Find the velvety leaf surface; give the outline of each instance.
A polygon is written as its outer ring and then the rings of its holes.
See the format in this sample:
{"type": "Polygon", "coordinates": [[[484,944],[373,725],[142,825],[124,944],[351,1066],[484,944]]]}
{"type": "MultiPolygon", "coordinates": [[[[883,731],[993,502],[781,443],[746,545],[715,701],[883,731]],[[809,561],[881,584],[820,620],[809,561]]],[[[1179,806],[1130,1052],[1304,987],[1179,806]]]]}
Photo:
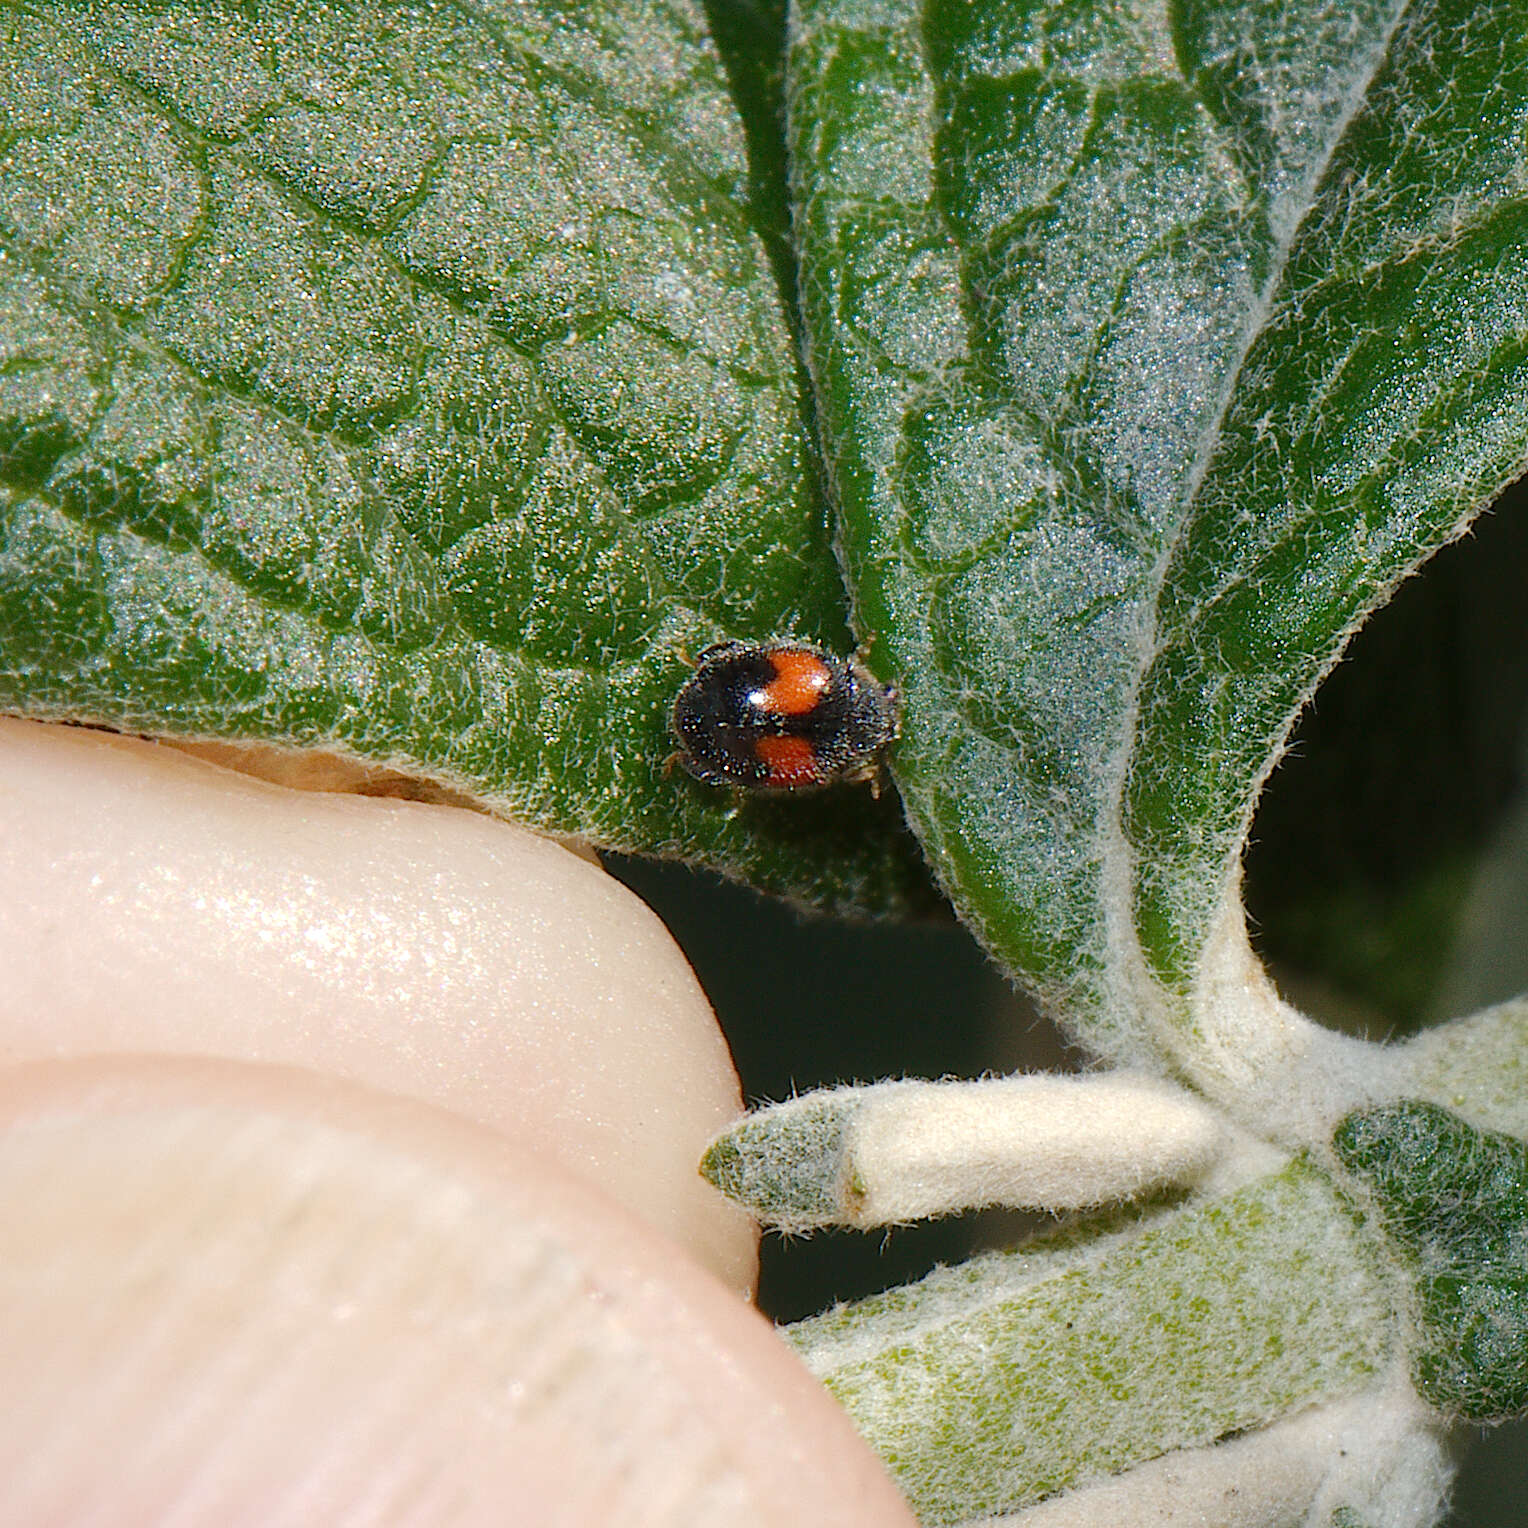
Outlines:
{"type": "Polygon", "coordinates": [[[1393,1357],[1394,1328],[1386,1313],[1387,1285],[1362,1243],[1354,1216],[1307,1159],[1296,1159],[1281,1171],[1157,1221],[1098,1234],[1100,1227],[1073,1226],[1016,1251],[991,1254],[790,1327],[785,1334],[846,1409],[888,1467],[925,1525],[983,1521],[1170,1452],[1259,1426],[1323,1397],[1363,1388],[1393,1357]]]}
{"type": "Polygon", "coordinates": [[[1341,1161],[1373,1190],[1382,1217],[1412,1267],[1422,1331],[1412,1367],[1419,1392],[1444,1413],[1476,1422],[1499,1422],[1528,1412],[1528,1146],[1514,1136],[1477,1130],[1459,1116],[1430,1103],[1409,1100],[1348,1116],[1333,1139],[1341,1161]]]}
{"type": "Polygon", "coordinates": [[[1265,0],[1125,8],[1076,0],[804,0],[797,19],[789,77],[804,309],[861,630],[878,634],[874,660],[906,693],[896,773],[946,886],[998,955],[1061,1009],[1098,1052],[1141,1060],[1191,1044],[1191,992],[1211,930],[1236,911],[1239,856],[1256,793],[1296,713],[1361,617],[1520,467],[1528,451],[1528,259],[1523,248],[1528,42],[1519,7],[1499,0],[1265,0]],[[1153,1033],[1148,1013],[1179,1015],[1153,1033]]]}
{"type": "Polygon", "coordinates": [[[687,670],[682,653],[720,636],[793,632],[849,644],[792,350],[768,260],[746,217],[748,171],[722,68],[697,10],[685,3],[512,6],[121,3],[0,6],[0,582],[0,706],[148,731],[326,745],[449,781],[523,820],[619,847],[682,853],[806,896],[885,906],[920,879],[893,803],[864,794],[744,808],[666,772],[668,703],[687,670]]]}

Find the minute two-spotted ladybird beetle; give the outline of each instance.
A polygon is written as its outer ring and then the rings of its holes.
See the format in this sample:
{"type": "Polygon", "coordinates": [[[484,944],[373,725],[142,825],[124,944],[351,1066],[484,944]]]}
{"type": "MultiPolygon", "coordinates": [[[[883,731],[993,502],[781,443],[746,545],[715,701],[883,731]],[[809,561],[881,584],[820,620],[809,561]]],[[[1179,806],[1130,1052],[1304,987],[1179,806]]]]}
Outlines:
{"type": "Polygon", "coordinates": [[[671,727],[680,747],[675,757],[688,773],[707,784],[770,792],[817,788],[834,782],[876,781],[879,754],[895,738],[897,720],[894,692],[872,677],[856,657],[842,658],[797,639],[782,638],[760,643],[731,640],[706,648],[674,701],[671,727]]]}

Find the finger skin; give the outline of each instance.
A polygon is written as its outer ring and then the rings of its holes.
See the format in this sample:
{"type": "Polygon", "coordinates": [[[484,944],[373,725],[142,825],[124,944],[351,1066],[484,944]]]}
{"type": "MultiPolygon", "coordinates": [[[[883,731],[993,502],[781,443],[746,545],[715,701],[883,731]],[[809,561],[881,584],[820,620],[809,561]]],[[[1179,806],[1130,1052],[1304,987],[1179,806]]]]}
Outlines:
{"type": "Polygon", "coordinates": [[[0,1074],[0,1523],[288,1527],[371,1524],[761,1528],[911,1528],[913,1520],[838,1408],[753,1311],[638,1218],[565,1169],[490,1130],[431,1106],[285,1067],[157,1057],[108,1057],[13,1066],[0,1074]]]}
{"type": "Polygon", "coordinates": [[[0,880],[13,891],[0,900],[0,1062],[116,1051],[211,1055],[300,1066],[436,1103],[552,1154],[637,1211],[743,1292],[753,1288],[757,1242],[753,1224],[698,1176],[695,1165],[709,1140],[742,1112],[736,1075],[706,998],[661,921],[611,876],[556,843],[475,812],[414,802],[286,789],[142,741],[82,729],[0,719],[0,880]]]}

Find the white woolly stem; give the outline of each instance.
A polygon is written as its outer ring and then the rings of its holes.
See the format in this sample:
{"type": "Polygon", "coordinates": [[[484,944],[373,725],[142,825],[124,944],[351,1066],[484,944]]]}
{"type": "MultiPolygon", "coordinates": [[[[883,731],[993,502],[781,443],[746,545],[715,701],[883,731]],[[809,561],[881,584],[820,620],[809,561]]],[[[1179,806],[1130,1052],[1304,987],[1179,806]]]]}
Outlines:
{"type": "Polygon", "coordinates": [[[1388,1083],[1391,1096],[1427,1099],[1459,1114],[1479,1129],[1502,1131],[1528,1140],[1528,995],[1433,1028],[1389,1052],[1393,1063],[1388,1083]]]}
{"type": "Polygon", "coordinates": [[[869,1091],[855,1116],[851,1140],[852,1182],[856,1191],[852,1225],[873,1226],[991,1204],[1059,1211],[1122,1200],[1197,1177],[1213,1159],[1223,1134],[1217,1114],[1183,1090],[1142,1075],[1116,1073],[1099,1077],[1027,1076],[972,1083],[909,1083],[869,1091]]]}
{"type": "Polygon", "coordinates": [[[1446,1433],[1421,1404],[1402,1373],[1395,1372],[1373,1389],[1311,1409],[1245,1436],[1203,1448],[1174,1451],[1120,1475],[1014,1513],[969,1520],[962,1528],[1096,1528],[1107,1523],[1149,1528],[1205,1522],[1237,1528],[1286,1528],[1292,1524],[1326,1525],[1346,1519],[1376,1528],[1422,1528],[1435,1521],[1454,1469],[1446,1433]]]}
{"type": "Polygon", "coordinates": [[[1332,1031],[1312,1021],[1281,998],[1250,945],[1238,892],[1233,887],[1206,944],[1193,994],[1169,1025],[1176,1062],[1189,1082],[1258,1134],[1293,1147],[1324,1142],[1339,1119],[1385,1092],[1390,1063],[1383,1047],[1332,1031]]]}
{"type": "Polygon", "coordinates": [[[1184,1090],[1148,1076],[1117,1073],[1090,1077],[1036,1075],[968,1082],[900,1082],[816,1093],[758,1112],[730,1130],[707,1154],[707,1173],[767,1222],[794,1231],[832,1223],[866,1228],[990,1205],[1065,1210],[1122,1200],[1196,1179],[1214,1162],[1226,1140],[1217,1114],[1184,1090]]]}

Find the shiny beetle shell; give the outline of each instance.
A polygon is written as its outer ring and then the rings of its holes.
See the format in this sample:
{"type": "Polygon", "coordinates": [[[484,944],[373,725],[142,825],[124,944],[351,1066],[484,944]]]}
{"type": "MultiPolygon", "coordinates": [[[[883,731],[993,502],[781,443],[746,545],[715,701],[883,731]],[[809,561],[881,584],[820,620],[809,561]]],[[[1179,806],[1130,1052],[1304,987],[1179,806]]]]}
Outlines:
{"type": "Polygon", "coordinates": [[[690,775],[709,784],[769,792],[811,789],[838,782],[875,781],[880,755],[896,734],[895,694],[872,677],[856,657],[845,659],[804,641],[778,639],[761,643],[730,641],[706,648],[674,701],[671,726],[679,747],[675,758],[690,775]]]}

